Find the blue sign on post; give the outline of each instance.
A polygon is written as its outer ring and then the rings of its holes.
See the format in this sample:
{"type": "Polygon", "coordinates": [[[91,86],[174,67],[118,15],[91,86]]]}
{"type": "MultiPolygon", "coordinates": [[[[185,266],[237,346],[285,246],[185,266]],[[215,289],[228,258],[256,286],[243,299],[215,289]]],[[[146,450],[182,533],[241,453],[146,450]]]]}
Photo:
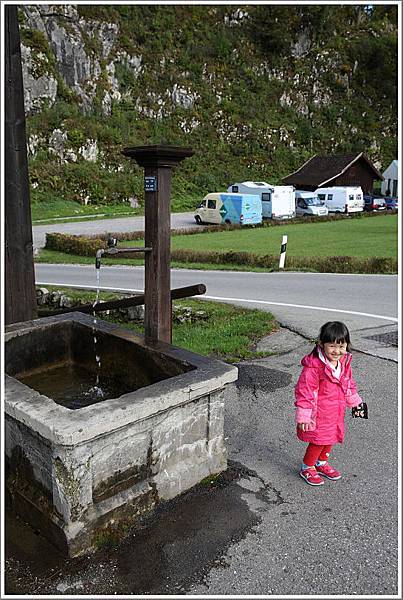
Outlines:
{"type": "Polygon", "coordinates": [[[144,186],[145,192],[156,192],[157,190],[157,177],[155,176],[146,176],[144,179],[144,186]]]}

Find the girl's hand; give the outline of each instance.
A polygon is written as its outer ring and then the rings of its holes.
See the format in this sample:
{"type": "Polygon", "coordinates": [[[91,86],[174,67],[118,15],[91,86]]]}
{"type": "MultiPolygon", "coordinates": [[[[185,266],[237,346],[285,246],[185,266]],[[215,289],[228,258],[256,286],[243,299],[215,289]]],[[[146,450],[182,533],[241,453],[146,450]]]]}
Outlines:
{"type": "Polygon", "coordinates": [[[309,423],[298,423],[297,426],[297,428],[304,432],[309,430],[309,423]]]}

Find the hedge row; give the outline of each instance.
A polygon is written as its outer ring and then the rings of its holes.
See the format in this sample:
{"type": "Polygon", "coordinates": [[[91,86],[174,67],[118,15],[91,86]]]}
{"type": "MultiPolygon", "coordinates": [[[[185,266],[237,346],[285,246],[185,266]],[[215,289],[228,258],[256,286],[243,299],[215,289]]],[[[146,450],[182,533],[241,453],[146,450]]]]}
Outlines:
{"type": "MultiPolygon", "coordinates": [[[[303,270],[319,272],[350,273],[397,273],[397,260],[393,258],[372,257],[364,259],[348,256],[308,257],[301,257],[287,256],[285,266],[287,270],[303,270]]],[[[202,263],[244,265],[254,267],[261,267],[270,270],[278,270],[279,255],[262,255],[245,252],[230,251],[226,252],[182,250],[172,250],[171,256],[172,260],[188,263],[202,263]]]]}
{"type": "MultiPolygon", "coordinates": [[[[350,256],[306,257],[286,256],[286,270],[301,270],[321,272],[348,273],[397,273],[397,259],[389,258],[373,257],[364,259],[350,256]]],[[[279,255],[263,255],[246,252],[236,252],[200,251],[185,249],[179,249],[171,251],[171,261],[187,263],[229,264],[264,268],[268,270],[278,270],[279,255]]],[[[95,257],[96,251],[105,247],[106,236],[95,238],[87,238],[83,236],[74,236],[57,233],[47,233],[46,238],[46,248],[70,254],[95,257]]],[[[125,258],[140,258],[138,253],[125,253],[125,258]]],[[[123,239],[128,239],[125,234],[123,239]]]]}

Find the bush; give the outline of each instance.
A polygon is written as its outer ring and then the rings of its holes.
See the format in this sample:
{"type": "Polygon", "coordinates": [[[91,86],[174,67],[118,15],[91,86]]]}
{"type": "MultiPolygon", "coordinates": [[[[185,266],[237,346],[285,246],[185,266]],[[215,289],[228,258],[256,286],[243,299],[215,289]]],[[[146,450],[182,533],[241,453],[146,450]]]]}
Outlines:
{"type": "Polygon", "coordinates": [[[82,236],[78,236],[55,233],[46,233],[46,243],[45,248],[47,249],[54,250],[80,256],[95,256],[97,250],[106,247],[105,240],[98,238],[86,238],[82,236]]]}
{"type": "MultiPolygon", "coordinates": [[[[45,248],[49,250],[53,250],[79,256],[84,256],[95,257],[96,253],[99,249],[103,249],[107,248],[107,242],[109,235],[116,238],[116,234],[112,234],[95,237],[76,236],[57,233],[46,233],[46,243],[45,248]]],[[[138,258],[143,255],[136,252],[125,252],[125,258],[138,258]]],[[[108,255],[108,258],[117,258],[117,254],[113,255],[108,255]]],[[[144,237],[141,233],[138,239],[144,237]]],[[[118,234],[121,236],[124,234],[118,234]]],[[[136,239],[135,237],[130,239],[136,239]]]]}

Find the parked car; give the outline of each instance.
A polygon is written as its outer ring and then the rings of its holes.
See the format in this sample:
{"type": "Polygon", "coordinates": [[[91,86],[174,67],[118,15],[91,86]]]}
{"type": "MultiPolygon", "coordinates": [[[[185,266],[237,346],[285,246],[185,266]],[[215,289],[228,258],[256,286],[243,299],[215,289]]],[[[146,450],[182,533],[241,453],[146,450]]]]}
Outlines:
{"type": "Polygon", "coordinates": [[[385,198],[382,196],[374,194],[366,194],[368,195],[364,195],[364,201],[365,203],[364,210],[368,211],[379,210],[384,210],[386,209],[385,198]]]}
{"type": "Polygon", "coordinates": [[[385,197],[384,199],[385,201],[386,209],[393,209],[398,210],[398,198],[392,197],[385,197]]]}

